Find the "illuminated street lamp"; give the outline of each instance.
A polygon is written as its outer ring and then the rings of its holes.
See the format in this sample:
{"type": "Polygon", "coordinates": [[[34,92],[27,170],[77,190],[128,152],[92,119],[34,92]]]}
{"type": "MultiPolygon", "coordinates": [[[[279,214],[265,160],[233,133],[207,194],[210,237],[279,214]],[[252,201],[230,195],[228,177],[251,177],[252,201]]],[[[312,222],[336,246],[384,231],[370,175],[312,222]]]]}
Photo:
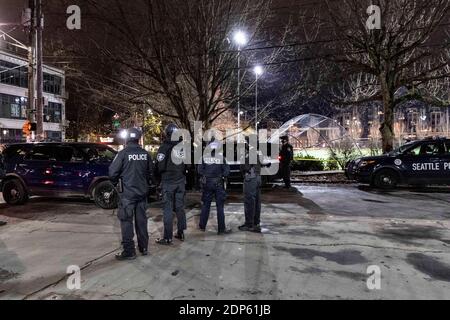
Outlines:
{"type": "Polygon", "coordinates": [[[248,41],[247,36],[244,31],[239,30],[237,31],[236,31],[233,38],[235,42],[239,47],[239,48],[244,46],[246,45],[248,41]]]}
{"type": "Polygon", "coordinates": [[[258,65],[254,67],[254,71],[253,69],[256,78],[255,87],[255,129],[257,133],[258,131],[258,80],[260,76],[264,73],[264,70],[262,66],[258,65]]]}
{"type": "MultiPolygon", "coordinates": [[[[238,108],[237,112],[238,114],[238,120],[237,124],[238,128],[238,132],[240,129],[241,120],[240,105],[240,62],[241,48],[247,44],[248,40],[247,36],[244,31],[239,30],[234,33],[233,39],[236,44],[237,44],[238,48],[238,79],[238,86],[237,90],[238,102],[237,100],[238,108]]],[[[238,142],[240,142],[240,133],[238,136],[238,142]]]]}

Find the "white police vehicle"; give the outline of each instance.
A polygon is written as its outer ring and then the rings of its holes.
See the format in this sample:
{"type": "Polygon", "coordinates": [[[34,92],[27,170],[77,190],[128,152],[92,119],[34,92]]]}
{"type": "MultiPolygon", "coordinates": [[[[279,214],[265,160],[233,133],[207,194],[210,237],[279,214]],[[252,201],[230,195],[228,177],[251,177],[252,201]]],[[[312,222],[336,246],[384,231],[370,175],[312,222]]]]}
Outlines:
{"type": "Polygon", "coordinates": [[[444,138],[428,138],[420,141],[410,142],[391,152],[385,155],[373,157],[365,157],[349,162],[346,167],[346,174],[349,179],[356,180],[361,183],[367,183],[379,188],[393,188],[400,184],[425,186],[426,185],[450,185],[450,139],[444,138]]]}

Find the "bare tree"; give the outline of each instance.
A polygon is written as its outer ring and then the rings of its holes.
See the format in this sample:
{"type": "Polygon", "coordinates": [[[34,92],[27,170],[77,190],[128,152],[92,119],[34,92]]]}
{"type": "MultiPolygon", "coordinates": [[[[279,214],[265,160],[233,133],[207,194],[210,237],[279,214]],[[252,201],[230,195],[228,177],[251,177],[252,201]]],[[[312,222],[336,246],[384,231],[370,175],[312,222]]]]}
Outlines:
{"type": "Polygon", "coordinates": [[[349,99],[341,99],[340,104],[352,104],[373,101],[381,101],[384,109],[384,120],[380,129],[382,138],[383,152],[393,150],[394,132],[393,128],[395,107],[408,100],[415,99],[429,100],[429,92],[420,89],[433,81],[445,81],[450,75],[448,68],[449,62],[448,50],[449,42],[444,32],[448,25],[450,4],[449,0],[380,0],[376,1],[356,0],[343,0],[341,1],[326,1],[330,32],[337,41],[331,42],[326,47],[334,52],[334,56],[328,56],[327,60],[339,66],[339,75],[342,75],[341,80],[352,80],[346,89],[349,99]],[[367,27],[368,11],[369,5],[377,5],[381,10],[381,29],[372,29],[367,27]],[[402,88],[407,88],[408,94],[399,96],[395,93],[402,88]]]}
{"type": "MultiPolygon", "coordinates": [[[[270,1],[258,0],[194,0],[190,1],[176,0],[157,1],[157,0],[115,1],[84,0],[96,22],[95,27],[103,33],[89,36],[89,41],[97,45],[101,58],[97,59],[114,66],[114,73],[106,79],[101,75],[89,75],[85,80],[98,80],[90,83],[91,88],[128,108],[150,108],[156,112],[179,123],[182,127],[192,130],[192,123],[196,120],[204,123],[205,128],[211,127],[212,122],[236,102],[237,68],[237,55],[241,53],[241,80],[245,78],[248,71],[258,58],[261,64],[270,63],[279,51],[275,50],[270,54],[264,57],[257,56],[253,46],[265,43],[263,26],[270,17],[270,1]],[[240,53],[232,42],[233,31],[245,27],[250,40],[249,44],[240,53]],[[103,40],[104,34],[108,35],[110,42],[106,44],[103,40]]],[[[243,96],[251,88],[243,88],[243,96]]]]}

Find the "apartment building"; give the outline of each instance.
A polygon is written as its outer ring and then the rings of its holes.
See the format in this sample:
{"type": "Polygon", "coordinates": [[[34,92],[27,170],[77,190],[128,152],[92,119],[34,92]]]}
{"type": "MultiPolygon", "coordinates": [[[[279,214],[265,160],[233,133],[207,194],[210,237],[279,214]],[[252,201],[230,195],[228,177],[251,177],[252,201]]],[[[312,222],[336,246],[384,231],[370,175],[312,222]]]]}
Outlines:
{"type": "MultiPolygon", "coordinates": [[[[27,118],[28,98],[28,61],[23,57],[4,51],[0,51],[0,143],[12,143],[26,141],[22,133],[22,128],[27,118]]],[[[64,141],[65,137],[65,131],[67,124],[65,117],[65,103],[66,99],[65,86],[65,76],[64,71],[56,68],[44,65],[43,69],[44,113],[44,132],[46,141],[64,141]]]]}

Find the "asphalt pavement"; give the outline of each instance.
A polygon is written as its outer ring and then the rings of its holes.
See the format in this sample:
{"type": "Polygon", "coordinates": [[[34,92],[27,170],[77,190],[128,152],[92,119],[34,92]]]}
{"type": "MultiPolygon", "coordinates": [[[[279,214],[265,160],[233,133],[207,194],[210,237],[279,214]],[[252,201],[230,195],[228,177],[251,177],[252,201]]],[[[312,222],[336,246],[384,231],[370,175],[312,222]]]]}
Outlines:
{"type": "Polygon", "coordinates": [[[0,227],[0,299],[308,299],[450,299],[450,222],[450,188],[417,189],[403,188],[395,191],[383,192],[355,185],[298,185],[290,191],[279,188],[268,189],[263,192],[262,234],[239,232],[237,228],[244,220],[242,198],[238,190],[231,191],[226,206],[227,223],[235,231],[229,236],[216,235],[215,207],[212,208],[212,218],[206,234],[197,230],[200,207],[200,193],[190,193],[187,198],[189,206],[187,240],[183,243],[176,241],[174,247],[157,247],[153,242],[162,233],[162,220],[160,203],[153,203],[149,211],[151,238],[150,255],[130,262],[117,262],[114,258],[120,247],[120,228],[114,212],[96,208],[90,201],[77,200],[34,198],[25,206],[13,207],[0,203],[0,220],[8,220],[8,225],[0,227]],[[72,291],[67,286],[69,265],[81,268],[81,289],[72,291]]]}

